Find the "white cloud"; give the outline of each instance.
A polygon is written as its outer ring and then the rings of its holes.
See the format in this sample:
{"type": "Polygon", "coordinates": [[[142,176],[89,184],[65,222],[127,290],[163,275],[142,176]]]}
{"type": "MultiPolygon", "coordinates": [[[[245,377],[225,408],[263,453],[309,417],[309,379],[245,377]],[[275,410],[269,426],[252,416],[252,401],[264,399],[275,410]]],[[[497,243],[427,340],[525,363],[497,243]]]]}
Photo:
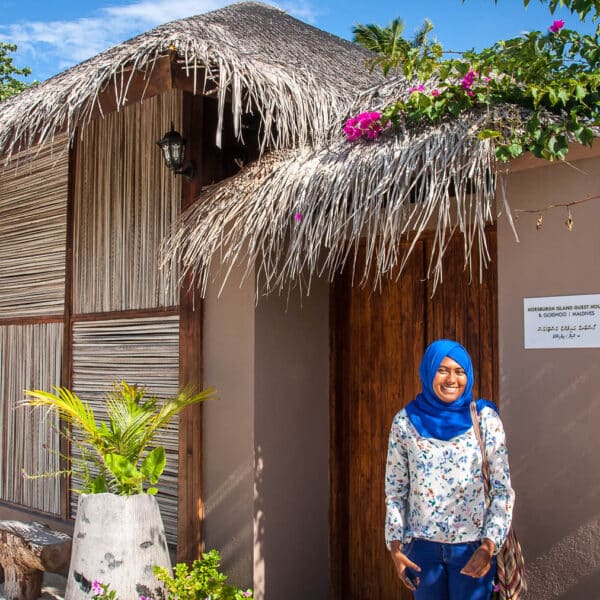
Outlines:
{"type": "MultiPolygon", "coordinates": [[[[0,37],[18,45],[19,49],[16,64],[27,64],[32,68],[34,78],[43,79],[63,69],[78,63],[105,50],[118,43],[143,32],[162,23],[217,9],[231,3],[231,0],[140,0],[121,5],[115,5],[97,10],[91,16],[70,21],[66,20],[42,22],[34,21],[0,26],[0,37]]],[[[308,0],[272,2],[296,17],[308,22],[314,23],[319,13],[308,0]]]]}

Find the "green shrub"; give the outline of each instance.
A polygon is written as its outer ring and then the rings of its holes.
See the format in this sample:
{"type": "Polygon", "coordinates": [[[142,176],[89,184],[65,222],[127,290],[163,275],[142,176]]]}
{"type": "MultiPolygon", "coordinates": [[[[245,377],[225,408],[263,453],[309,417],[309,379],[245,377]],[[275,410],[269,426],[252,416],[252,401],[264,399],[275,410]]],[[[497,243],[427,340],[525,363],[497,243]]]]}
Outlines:
{"type": "Polygon", "coordinates": [[[174,568],[174,576],[170,575],[166,569],[154,566],[154,573],[160,581],[164,582],[167,592],[167,598],[175,600],[234,600],[253,599],[252,590],[248,589],[244,591],[234,586],[227,584],[227,576],[219,571],[221,557],[216,549],[202,555],[202,559],[193,561],[191,567],[184,563],[177,564],[174,568]]]}

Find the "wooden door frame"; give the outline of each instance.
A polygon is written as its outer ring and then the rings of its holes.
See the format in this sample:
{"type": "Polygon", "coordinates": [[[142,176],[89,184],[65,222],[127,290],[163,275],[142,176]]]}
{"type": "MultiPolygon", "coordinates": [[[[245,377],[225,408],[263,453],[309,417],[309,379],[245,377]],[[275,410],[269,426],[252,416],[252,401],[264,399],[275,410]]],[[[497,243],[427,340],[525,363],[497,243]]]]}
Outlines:
{"type": "MultiPolygon", "coordinates": [[[[348,490],[349,451],[348,438],[345,434],[345,425],[348,421],[348,402],[341,402],[341,383],[344,366],[349,359],[345,357],[346,349],[339,333],[340,329],[349,317],[349,301],[348,286],[344,284],[345,274],[341,274],[331,285],[329,306],[330,340],[330,491],[329,514],[329,558],[330,570],[329,599],[334,600],[341,600],[346,597],[345,585],[348,580],[349,550],[342,532],[349,530],[349,516],[342,491],[348,490]]],[[[493,236],[496,250],[489,265],[495,298],[490,309],[494,311],[493,320],[496,324],[493,336],[493,358],[491,366],[493,385],[493,398],[498,402],[499,373],[498,356],[498,328],[497,299],[498,295],[497,272],[497,244],[496,224],[486,227],[486,234],[493,236]]],[[[425,244],[433,238],[433,234],[425,233],[420,236],[425,244]]],[[[428,258],[424,253],[423,259],[425,264],[428,258]]],[[[429,296],[430,285],[425,286],[429,296]]]]}

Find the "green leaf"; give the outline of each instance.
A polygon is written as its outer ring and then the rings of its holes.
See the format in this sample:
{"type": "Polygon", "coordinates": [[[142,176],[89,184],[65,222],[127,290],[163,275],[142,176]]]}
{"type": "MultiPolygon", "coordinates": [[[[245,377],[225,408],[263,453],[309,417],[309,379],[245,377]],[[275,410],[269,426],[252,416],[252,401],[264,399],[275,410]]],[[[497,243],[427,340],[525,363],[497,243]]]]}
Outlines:
{"type": "Polygon", "coordinates": [[[591,147],[593,142],[595,138],[593,131],[589,128],[583,127],[580,131],[576,133],[576,138],[581,144],[586,145],[591,147]]]}
{"type": "Polygon", "coordinates": [[[578,83],[575,87],[574,91],[574,95],[577,100],[582,100],[586,97],[587,93],[587,89],[583,86],[579,84],[578,83]]]}
{"type": "Polygon", "coordinates": [[[566,106],[570,98],[570,94],[569,93],[566,89],[562,88],[558,90],[557,95],[558,99],[561,101],[564,106],[566,106]]]}
{"type": "Polygon", "coordinates": [[[121,484],[132,483],[139,480],[141,482],[142,478],[142,474],[137,470],[135,466],[127,457],[117,454],[112,453],[105,456],[104,459],[106,466],[109,470],[121,484]]]}
{"type": "Polygon", "coordinates": [[[152,495],[156,495],[158,491],[158,488],[156,487],[149,487],[146,491],[147,494],[152,495]]]}
{"type": "Polygon", "coordinates": [[[507,146],[507,150],[511,158],[516,158],[522,155],[524,151],[522,144],[518,141],[513,141],[507,146]]]}
{"type": "Polygon", "coordinates": [[[503,134],[499,131],[490,129],[484,129],[479,132],[478,137],[480,140],[495,138],[501,138],[503,134]]]}
{"type": "Polygon", "coordinates": [[[148,453],[141,466],[141,472],[152,484],[156,484],[161,475],[164,470],[166,463],[166,456],[164,447],[160,446],[155,448],[150,452],[148,453]]]}
{"type": "Polygon", "coordinates": [[[90,482],[90,488],[89,493],[97,494],[104,493],[108,492],[108,489],[105,478],[101,475],[96,476],[98,477],[93,478],[90,482]]]}

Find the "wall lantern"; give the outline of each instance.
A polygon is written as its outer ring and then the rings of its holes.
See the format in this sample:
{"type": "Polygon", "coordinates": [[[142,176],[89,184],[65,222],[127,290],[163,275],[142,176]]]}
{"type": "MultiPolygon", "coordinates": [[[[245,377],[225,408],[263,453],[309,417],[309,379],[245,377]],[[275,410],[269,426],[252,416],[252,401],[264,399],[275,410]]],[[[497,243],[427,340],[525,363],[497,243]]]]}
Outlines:
{"type": "Polygon", "coordinates": [[[162,139],[156,142],[162,150],[166,166],[176,174],[181,174],[188,180],[192,180],[195,175],[195,168],[193,163],[188,161],[184,165],[184,157],[186,141],[174,128],[173,122],[171,124],[171,130],[164,135],[162,139]]]}

